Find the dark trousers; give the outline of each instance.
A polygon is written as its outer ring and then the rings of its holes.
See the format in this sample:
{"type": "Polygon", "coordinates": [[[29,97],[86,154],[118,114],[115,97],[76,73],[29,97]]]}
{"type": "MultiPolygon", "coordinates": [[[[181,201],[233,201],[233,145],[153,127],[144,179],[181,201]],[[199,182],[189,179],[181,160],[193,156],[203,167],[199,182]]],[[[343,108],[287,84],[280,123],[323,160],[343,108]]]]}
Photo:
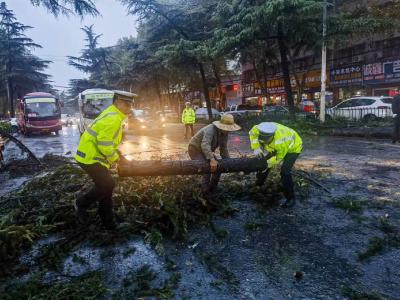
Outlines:
{"type": "MultiPolygon", "coordinates": [[[[203,175],[202,182],[202,191],[205,192],[211,192],[215,190],[217,186],[221,176],[221,173],[215,173],[211,174],[207,174],[203,175]]],[[[192,160],[197,160],[208,161],[205,157],[202,151],[191,145],[189,145],[188,150],[189,155],[192,160]]]]}
{"type": "MultiPolygon", "coordinates": [[[[291,171],[293,166],[299,155],[300,154],[292,153],[288,153],[284,158],[283,163],[281,169],[281,181],[284,188],[284,194],[287,200],[288,199],[292,199],[295,197],[294,193],[294,189],[292,176],[291,171]]],[[[257,185],[263,185],[268,176],[270,169],[268,169],[264,172],[261,172],[257,173],[257,185]]]]}
{"type": "Polygon", "coordinates": [[[393,140],[394,142],[399,141],[400,143],[400,114],[397,114],[395,118],[394,119],[394,127],[393,140]]]}
{"type": "Polygon", "coordinates": [[[102,222],[105,225],[109,225],[114,223],[112,195],[115,186],[115,182],[111,175],[109,170],[105,167],[98,163],[90,165],[79,164],[82,169],[90,176],[93,181],[95,185],[88,193],[81,197],[77,201],[77,205],[79,209],[86,210],[95,203],[98,202],[98,212],[102,222]]]}
{"type": "Polygon", "coordinates": [[[193,124],[185,124],[185,138],[189,138],[189,129],[190,131],[190,135],[191,133],[190,137],[193,137],[194,133],[193,124]]]}

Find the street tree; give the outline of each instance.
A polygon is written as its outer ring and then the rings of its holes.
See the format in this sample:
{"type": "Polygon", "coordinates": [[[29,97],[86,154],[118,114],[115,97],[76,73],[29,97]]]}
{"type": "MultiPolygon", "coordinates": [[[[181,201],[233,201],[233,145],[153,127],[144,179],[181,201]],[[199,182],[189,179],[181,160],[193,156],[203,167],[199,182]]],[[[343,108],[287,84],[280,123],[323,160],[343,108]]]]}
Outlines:
{"type": "MultiPolygon", "coordinates": [[[[168,39],[167,38],[168,45],[164,44],[164,48],[160,53],[175,55],[175,50],[186,50],[185,58],[194,59],[197,71],[201,79],[203,92],[208,112],[210,119],[212,116],[211,107],[211,103],[209,95],[209,83],[207,78],[213,66],[214,61],[210,56],[210,52],[207,47],[207,42],[213,32],[213,28],[211,20],[212,12],[218,1],[177,1],[162,2],[154,0],[121,0],[121,2],[127,6],[130,14],[138,15],[141,21],[157,20],[167,33],[168,39]]],[[[166,57],[164,61],[169,62],[176,61],[175,57],[166,57]]]]}
{"type": "Polygon", "coordinates": [[[99,15],[99,13],[95,6],[95,0],[30,0],[31,4],[35,6],[42,6],[46,8],[49,12],[56,16],[61,15],[59,14],[66,15],[76,14],[80,16],[90,15],[95,16],[99,15]]]}
{"type": "Polygon", "coordinates": [[[4,111],[9,110],[11,115],[14,116],[15,110],[15,104],[16,96],[21,97],[24,93],[39,90],[50,90],[49,79],[50,76],[43,72],[51,61],[42,60],[32,54],[32,50],[41,46],[33,42],[34,41],[25,35],[26,30],[33,28],[18,22],[12,10],[7,9],[5,2],[0,2],[0,66],[0,80],[3,92],[5,91],[7,102],[3,107],[4,111]]]}
{"type": "Polygon", "coordinates": [[[81,55],[77,57],[75,56],[68,56],[68,63],[72,66],[81,71],[90,75],[89,79],[97,84],[105,84],[105,76],[110,73],[110,63],[108,57],[110,49],[101,47],[98,46],[98,41],[102,34],[96,34],[94,30],[94,25],[89,26],[85,26],[81,29],[85,34],[85,39],[86,43],[85,48],[81,51],[81,55]]]}

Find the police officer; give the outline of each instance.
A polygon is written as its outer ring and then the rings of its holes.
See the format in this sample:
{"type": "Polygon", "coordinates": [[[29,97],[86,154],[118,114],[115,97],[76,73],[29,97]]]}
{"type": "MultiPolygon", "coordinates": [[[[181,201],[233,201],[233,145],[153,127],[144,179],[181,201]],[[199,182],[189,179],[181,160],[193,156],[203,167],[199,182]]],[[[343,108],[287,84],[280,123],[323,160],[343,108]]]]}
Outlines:
{"type": "Polygon", "coordinates": [[[193,137],[194,133],[193,126],[196,120],[196,117],[194,109],[191,107],[191,103],[190,102],[186,102],[186,106],[182,114],[182,122],[185,126],[185,139],[188,139],[189,137],[189,129],[191,132],[190,138],[191,137],[193,137]]]}
{"type": "Polygon", "coordinates": [[[75,157],[74,157],[80,166],[91,178],[95,184],[94,188],[84,195],[77,199],[76,203],[77,215],[79,222],[84,223],[87,219],[87,210],[93,203],[98,202],[98,212],[103,226],[107,229],[115,229],[115,225],[113,212],[112,193],[115,186],[115,183],[110,173],[109,169],[112,164],[124,159],[118,152],[118,147],[122,140],[122,124],[127,115],[131,110],[134,101],[133,94],[126,92],[119,91],[114,93],[113,104],[103,111],[92,123],[85,131],[81,137],[80,142],[75,157]]]}
{"type": "Polygon", "coordinates": [[[280,124],[272,122],[265,122],[257,125],[252,128],[249,133],[252,151],[254,149],[254,154],[259,157],[265,156],[269,153],[273,155],[270,159],[267,160],[267,167],[265,171],[257,173],[257,185],[263,185],[268,175],[271,168],[283,162],[281,168],[281,179],[284,189],[284,194],[286,198],[286,202],[281,206],[286,207],[291,207],[295,205],[295,197],[292,177],[291,172],[293,166],[295,162],[302,150],[302,140],[298,134],[292,129],[280,124]]]}

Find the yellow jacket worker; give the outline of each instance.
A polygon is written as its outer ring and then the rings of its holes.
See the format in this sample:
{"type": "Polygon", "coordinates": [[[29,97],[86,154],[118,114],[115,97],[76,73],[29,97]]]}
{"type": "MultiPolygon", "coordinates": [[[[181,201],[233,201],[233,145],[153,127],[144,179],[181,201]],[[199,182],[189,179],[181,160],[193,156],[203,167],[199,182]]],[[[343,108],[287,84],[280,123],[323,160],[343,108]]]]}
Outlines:
{"type": "Polygon", "coordinates": [[[295,130],[278,123],[270,122],[263,122],[253,127],[249,132],[251,147],[255,155],[261,157],[265,156],[270,152],[273,156],[267,160],[267,167],[266,171],[257,173],[257,185],[263,185],[271,168],[282,162],[281,173],[281,178],[284,190],[286,201],[283,205],[285,207],[292,207],[295,203],[295,197],[292,177],[290,173],[295,162],[302,150],[302,140],[295,130]]]}
{"type": "Polygon", "coordinates": [[[76,204],[78,221],[83,222],[87,220],[87,210],[93,203],[98,202],[98,210],[103,226],[107,229],[114,229],[115,225],[113,213],[112,193],[115,186],[115,183],[109,171],[111,165],[119,161],[118,147],[122,141],[122,124],[127,115],[130,111],[133,103],[133,94],[125,92],[114,92],[113,104],[100,114],[85,131],[81,137],[79,145],[76,154],[74,158],[86,173],[91,177],[94,182],[95,186],[91,191],[77,199],[76,204]]]}
{"type": "Polygon", "coordinates": [[[191,104],[190,102],[186,102],[186,106],[182,113],[182,122],[185,126],[185,139],[188,139],[189,135],[189,128],[191,132],[191,136],[189,137],[193,137],[194,133],[193,126],[195,123],[196,119],[196,115],[194,110],[191,106],[191,104]]]}

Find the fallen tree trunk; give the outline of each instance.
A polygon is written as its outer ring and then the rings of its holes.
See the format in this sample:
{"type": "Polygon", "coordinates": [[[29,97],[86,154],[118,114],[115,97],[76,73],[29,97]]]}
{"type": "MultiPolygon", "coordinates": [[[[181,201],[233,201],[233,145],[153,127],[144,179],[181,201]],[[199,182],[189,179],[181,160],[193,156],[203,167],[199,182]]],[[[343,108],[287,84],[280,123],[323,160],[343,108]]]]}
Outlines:
{"type": "MultiPolygon", "coordinates": [[[[145,176],[158,176],[181,175],[187,175],[206,174],[211,173],[209,163],[201,160],[185,160],[181,161],[133,161],[128,163],[120,164],[118,170],[120,177],[145,176]]],[[[266,158],[231,158],[229,159],[222,159],[218,161],[218,167],[217,172],[224,173],[244,172],[247,173],[266,170],[267,165],[266,158]]]]}
{"type": "Polygon", "coordinates": [[[9,139],[9,141],[11,141],[15,143],[21,150],[27,153],[29,157],[30,157],[39,164],[41,164],[40,160],[35,156],[31,150],[20,141],[12,135],[8,133],[1,130],[0,131],[0,135],[4,137],[9,139]]]}

